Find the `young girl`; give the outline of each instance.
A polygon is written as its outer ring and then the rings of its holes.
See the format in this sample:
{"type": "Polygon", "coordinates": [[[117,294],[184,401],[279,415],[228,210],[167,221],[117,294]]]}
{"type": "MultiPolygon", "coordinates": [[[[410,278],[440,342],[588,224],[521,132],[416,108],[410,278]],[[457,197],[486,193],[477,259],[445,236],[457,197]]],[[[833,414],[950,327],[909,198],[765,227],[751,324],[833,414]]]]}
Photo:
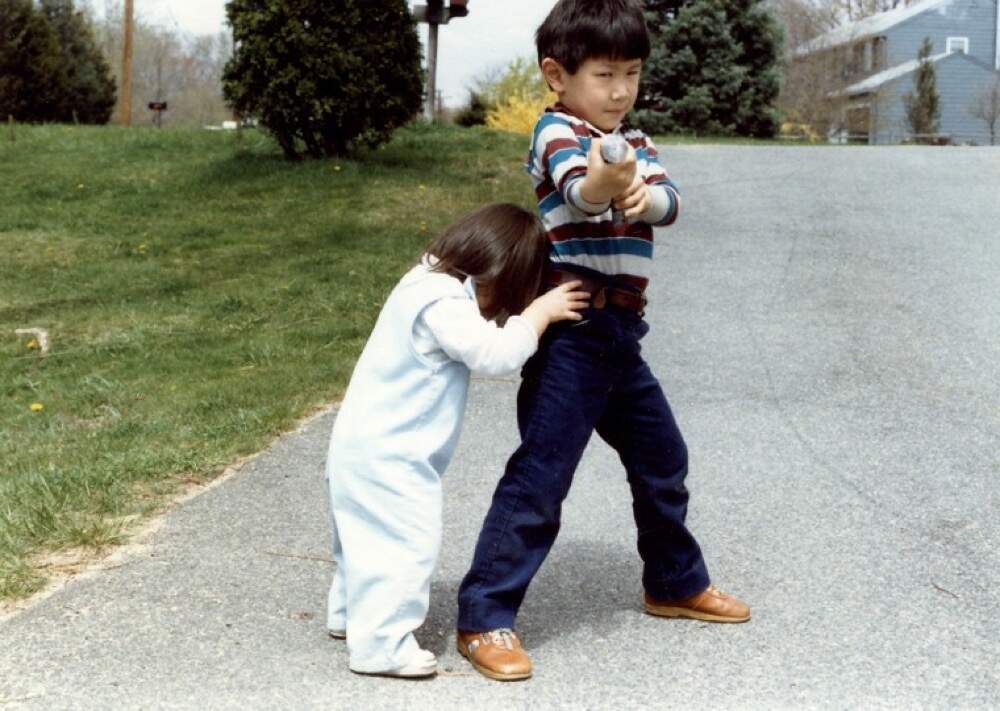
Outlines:
{"type": "Polygon", "coordinates": [[[347,637],[351,671],[411,678],[435,674],[436,656],[419,647],[412,632],[423,624],[428,610],[430,580],[439,550],[441,530],[441,476],[453,455],[465,407],[470,371],[493,376],[518,369],[537,348],[538,339],[550,323],[564,319],[579,320],[589,294],[575,290],[579,282],[567,283],[537,298],[549,244],[538,218],[514,205],[491,205],[465,216],[430,244],[420,263],[405,275],[389,296],[354,371],[334,426],[326,468],[333,515],[335,573],[329,596],[328,627],[333,637],[347,637]]]}

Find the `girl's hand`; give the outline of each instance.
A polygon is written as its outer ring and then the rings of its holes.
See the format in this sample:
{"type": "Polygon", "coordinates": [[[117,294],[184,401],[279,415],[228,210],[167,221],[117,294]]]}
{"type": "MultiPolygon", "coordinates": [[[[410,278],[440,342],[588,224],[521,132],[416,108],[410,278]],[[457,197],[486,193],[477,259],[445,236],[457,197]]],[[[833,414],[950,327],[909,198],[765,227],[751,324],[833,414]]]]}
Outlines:
{"type": "Polygon", "coordinates": [[[562,320],[579,320],[583,317],[577,312],[589,305],[590,293],[577,290],[581,286],[581,281],[571,281],[556,287],[537,298],[534,303],[539,303],[549,317],[550,323],[562,320]]]}
{"type": "Polygon", "coordinates": [[[652,202],[648,186],[642,176],[636,175],[629,188],[613,200],[613,205],[616,209],[625,210],[625,219],[631,222],[637,221],[651,206],[652,202]]]}
{"type": "Polygon", "coordinates": [[[551,323],[563,320],[579,320],[583,317],[577,312],[588,306],[590,297],[588,292],[576,290],[581,286],[581,281],[571,281],[556,287],[538,297],[522,312],[521,316],[526,319],[533,325],[540,337],[551,323]]]}

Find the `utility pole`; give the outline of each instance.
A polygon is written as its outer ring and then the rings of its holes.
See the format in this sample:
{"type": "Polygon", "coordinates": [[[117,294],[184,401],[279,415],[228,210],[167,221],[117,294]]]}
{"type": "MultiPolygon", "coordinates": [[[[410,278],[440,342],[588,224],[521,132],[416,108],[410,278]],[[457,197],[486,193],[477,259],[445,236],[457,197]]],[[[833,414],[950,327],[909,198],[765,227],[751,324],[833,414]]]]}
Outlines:
{"type": "Polygon", "coordinates": [[[123,47],[120,94],[119,99],[119,115],[122,125],[131,126],[132,84],[133,40],[133,30],[134,0],[125,0],[125,5],[123,35],[123,47]]]}
{"type": "Polygon", "coordinates": [[[425,107],[425,115],[428,121],[433,121],[436,116],[436,108],[438,92],[436,86],[438,39],[438,33],[439,25],[446,24],[453,18],[465,17],[468,13],[467,5],[469,0],[450,0],[446,8],[443,0],[426,0],[428,4],[415,6],[413,11],[415,19],[419,22],[426,22],[428,26],[428,52],[427,81],[425,107]]]}
{"type": "Polygon", "coordinates": [[[428,121],[433,122],[436,116],[435,106],[438,39],[439,24],[435,22],[428,22],[428,59],[426,96],[425,107],[425,116],[428,121]]]}

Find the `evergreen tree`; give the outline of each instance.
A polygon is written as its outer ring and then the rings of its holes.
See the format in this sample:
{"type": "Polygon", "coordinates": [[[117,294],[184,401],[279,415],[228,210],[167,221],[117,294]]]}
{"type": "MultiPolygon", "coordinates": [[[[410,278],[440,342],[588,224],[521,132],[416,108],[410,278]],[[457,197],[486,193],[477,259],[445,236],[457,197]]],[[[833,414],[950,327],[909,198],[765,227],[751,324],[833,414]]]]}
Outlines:
{"type": "Polygon", "coordinates": [[[644,84],[645,92],[637,104],[636,121],[648,131],[691,131],[773,137],[779,123],[775,105],[780,87],[779,59],[782,45],[781,29],[762,0],[646,0],[647,17],[653,38],[653,52],[646,66],[644,84]]]}
{"type": "Polygon", "coordinates": [[[97,45],[92,28],[86,17],[74,8],[73,0],[41,0],[41,10],[57,38],[66,79],[64,93],[55,111],[58,120],[69,122],[74,120],[88,124],[103,124],[109,121],[115,102],[115,86],[109,67],[97,45]]]}
{"type": "Polygon", "coordinates": [[[323,0],[230,0],[226,10],[237,45],[224,73],[224,93],[229,104],[241,115],[256,117],[273,134],[288,158],[300,157],[300,142],[311,157],[342,155],[358,144],[376,145],[387,140],[394,129],[412,119],[421,107],[422,89],[421,56],[416,27],[405,0],[344,0],[334,3],[323,0]]]}
{"type": "Polygon", "coordinates": [[[689,4],[690,0],[647,0],[644,4],[650,23],[656,26],[677,16],[680,10],[684,5],[689,4]]]}
{"type": "Polygon", "coordinates": [[[56,36],[43,15],[36,10],[31,0],[0,0],[0,120],[6,120],[8,115],[21,122],[40,122],[57,120],[60,101],[66,90],[66,77],[56,36]]]}
{"type": "Polygon", "coordinates": [[[940,98],[936,89],[936,72],[933,63],[929,61],[933,46],[928,36],[924,41],[918,53],[919,64],[914,77],[915,93],[909,91],[904,97],[907,117],[912,133],[916,136],[918,141],[928,140],[928,136],[939,132],[940,98]]]}
{"type": "Polygon", "coordinates": [[[731,35],[741,49],[736,62],[746,70],[735,110],[735,132],[740,135],[758,137],[774,137],[780,124],[779,114],[775,107],[781,87],[781,77],[779,67],[783,42],[783,33],[773,14],[765,5],[763,0],[727,0],[727,17],[731,35]]]}
{"type": "Polygon", "coordinates": [[[654,38],[652,52],[646,64],[642,98],[637,104],[636,123],[648,132],[694,131],[721,134],[732,133],[736,127],[732,107],[737,104],[739,92],[744,80],[745,70],[736,63],[741,51],[728,30],[723,0],[696,0],[682,8],[675,19],[659,18],[661,23],[653,28],[654,38]]]}

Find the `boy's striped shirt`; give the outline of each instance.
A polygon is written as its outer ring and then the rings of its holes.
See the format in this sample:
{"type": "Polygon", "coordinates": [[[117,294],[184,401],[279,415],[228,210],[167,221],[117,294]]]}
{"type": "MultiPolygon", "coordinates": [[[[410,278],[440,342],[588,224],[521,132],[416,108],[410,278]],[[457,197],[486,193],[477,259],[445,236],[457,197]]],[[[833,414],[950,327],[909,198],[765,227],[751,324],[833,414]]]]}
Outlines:
{"type": "MultiPolygon", "coordinates": [[[[560,104],[548,109],[536,124],[526,169],[532,177],[541,217],[551,241],[550,258],[553,262],[590,268],[641,289],[646,288],[651,270],[653,250],[653,227],[645,222],[614,225],[610,203],[592,204],[582,199],[579,188],[587,170],[587,156],[593,138],[606,135],[587,122],[571,114],[560,104]]],[[[640,130],[622,124],[617,129],[635,149],[638,170],[652,190],[662,190],[666,196],[657,202],[666,206],[665,213],[654,224],[660,227],[676,221],[680,205],[679,191],[659,163],[654,143],[640,130]]]]}

